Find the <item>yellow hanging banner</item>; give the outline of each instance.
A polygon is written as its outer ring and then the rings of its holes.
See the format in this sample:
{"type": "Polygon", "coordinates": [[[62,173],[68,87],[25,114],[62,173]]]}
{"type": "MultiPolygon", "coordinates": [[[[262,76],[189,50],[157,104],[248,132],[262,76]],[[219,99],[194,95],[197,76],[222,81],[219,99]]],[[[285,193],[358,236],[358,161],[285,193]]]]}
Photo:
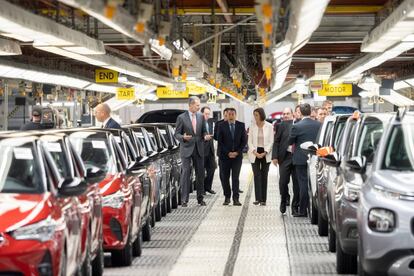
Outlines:
{"type": "Polygon", "coordinates": [[[133,88],[118,88],[117,91],[117,95],[116,93],[117,100],[135,100],[135,89],[133,88]]]}
{"type": "Polygon", "coordinates": [[[318,91],[318,95],[321,96],[352,96],[352,84],[335,84],[337,85],[329,84],[323,84],[323,88],[322,89],[318,91]]]}
{"type": "Polygon", "coordinates": [[[118,83],[118,75],[119,75],[117,71],[115,71],[107,69],[96,69],[95,72],[95,79],[96,83],[118,83]]]}
{"type": "Polygon", "coordinates": [[[187,89],[184,91],[175,91],[170,87],[158,87],[156,91],[157,97],[161,99],[165,99],[182,98],[189,98],[189,90],[187,89]]]}

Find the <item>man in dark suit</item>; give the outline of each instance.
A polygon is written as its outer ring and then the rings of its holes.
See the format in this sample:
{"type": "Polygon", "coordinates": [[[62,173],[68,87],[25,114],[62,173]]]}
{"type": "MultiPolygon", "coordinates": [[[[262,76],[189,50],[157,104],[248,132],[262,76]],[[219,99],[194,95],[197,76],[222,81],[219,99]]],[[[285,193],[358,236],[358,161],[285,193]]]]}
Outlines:
{"type": "Polygon", "coordinates": [[[115,120],[111,118],[110,113],[111,115],[111,110],[109,106],[105,103],[104,103],[97,105],[95,109],[95,116],[98,121],[102,123],[102,128],[109,128],[116,129],[120,129],[121,127],[115,120]]]}
{"type": "Polygon", "coordinates": [[[180,179],[182,202],[182,207],[187,207],[191,180],[190,182],[192,168],[191,163],[194,165],[196,177],[197,199],[199,206],[205,206],[206,204],[203,199],[204,189],[204,140],[211,140],[211,136],[207,134],[206,126],[204,118],[202,114],[198,112],[200,108],[200,98],[193,96],[189,100],[189,111],[183,113],[177,117],[176,125],[175,136],[180,142],[180,153],[182,164],[182,173],[180,179]]]}
{"type": "Polygon", "coordinates": [[[236,121],[236,110],[233,108],[228,108],[227,114],[228,118],[227,122],[221,123],[218,127],[218,135],[217,140],[220,147],[219,153],[220,165],[223,172],[222,178],[222,184],[225,197],[224,205],[229,205],[231,196],[233,199],[233,205],[237,206],[241,206],[239,199],[239,176],[242,164],[243,156],[243,149],[247,142],[247,138],[244,123],[236,121]],[[230,174],[232,178],[232,185],[230,189],[230,174]]]}
{"type": "Polygon", "coordinates": [[[320,122],[310,119],[311,111],[311,106],[306,103],[300,105],[300,111],[303,117],[301,121],[293,125],[290,133],[289,142],[292,146],[293,155],[292,160],[295,167],[295,171],[299,185],[300,192],[299,213],[294,214],[294,216],[299,217],[307,217],[307,210],[309,202],[308,189],[308,182],[307,155],[300,147],[301,144],[308,141],[315,143],[318,131],[321,125],[320,122]]]}
{"type": "Polygon", "coordinates": [[[277,127],[275,134],[272,155],[272,160],[274,165],[279,165],[279,187],[281,198],[280,207],[280,211],[283,215],[286,211],[286,206],[290,206],[290,198],[288,185],[292,177],[293,187],[292,214],[296,214],[299,207],[299,189],[296,177],[294,173],[294,167],[292,163],[292,146],[289,145],[288,141],[293,123],[293,113],[292,109],[287,107],[283,111],[283,120],[277,127]]]}
{"type": "MultiPolygon", "coordinates": [[[[205,171],[204,188],[205,192],[212,194],[216,194],[214,190],[212,190],[212,185],[215,171],[217,166],[216,165],[214,147],[214,143],[213,139],[204,141],[204,165],[205,171]]],[[[210,119],[211,110],[207,105],[201,109],[201,113],[203,114],[206,126],[207,134],[212,136],[213,132],[213,123],[210,119]]]]}

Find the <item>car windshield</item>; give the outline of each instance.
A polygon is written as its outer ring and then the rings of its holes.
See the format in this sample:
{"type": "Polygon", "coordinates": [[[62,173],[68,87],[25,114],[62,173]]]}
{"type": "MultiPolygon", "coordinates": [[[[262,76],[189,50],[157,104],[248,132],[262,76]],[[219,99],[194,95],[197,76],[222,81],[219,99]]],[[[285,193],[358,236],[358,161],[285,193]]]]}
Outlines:
{"type": "Polygon", "coordinates": [[[114,172],[116,167],[112,157],[112,154],[110,150],[110,146],[107,139],[99,138],[94,138],[90,137],[86,138],[71,136],[70,140],[74,147],[76,151],[80,154],[83,161],[87,170],[90,169],[94,170],[99,169],[104,172],[108,174],[114,172]]]}
{"type": "Polygon", "coordinates": [[[372,122],[363,125],[361,133],[358,140],[359,140],[356,153],[355,151],[353,156],[365,156],[368,163],[372,162],[378,144],[383,133],[383,124],[380,120],[372,122]]]}
{"type": "Polygon", "coordinates": [[[70,167],[68,158],[64,151],[64,148],[61,141],[58,142],[44,142],[43,144],[44,148],[48,151],[54,160],[56,164],[58,170],[60,174],[64,177],[71,177],[73,174],[72,168],[70,167]]]}
{"type": "Polygon", "coordinates": [[[44,192],[44,186],[42,185],[41,174],[41,167],[34,150],[34,144],[31,142],[14,146],[7,143],[7,140],[3,140],[0,144],[0,151],[2,155],[0,159],[0,193],[40,193],[44,192]]]}
{"type": "Polygon", "coordinates": [[[414,124],[408,124],[404,125],[397,125],[393,127],[387,146],[386,152],[384,156],[383,165],[383,169],[386,169],[400,171],[414,171],[414,124]]]}
{"type": "Polygon", "coordinates": [[[344,129],[344,127],[346,123],[346,121],[340,121],[337,125],[335,136],[334,145],[335,150],[337,148],[339,143],[341,140],[344,129]]]}

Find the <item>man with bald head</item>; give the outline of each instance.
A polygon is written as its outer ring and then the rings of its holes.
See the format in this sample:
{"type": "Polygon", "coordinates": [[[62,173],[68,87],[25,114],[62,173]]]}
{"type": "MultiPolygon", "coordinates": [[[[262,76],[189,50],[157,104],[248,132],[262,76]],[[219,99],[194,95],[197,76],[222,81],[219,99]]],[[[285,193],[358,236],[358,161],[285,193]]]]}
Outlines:
{"type": "Polygon", "coordinates": [[[292,163],[292,147],[289,145],[288,140],[293,123],[294,116],[292,108],[287,107],[283,109],[282,118],[282,122],[277,125],[274,141],[272,155],[272,160],[274,165],[279,165],[279,187],[281,198],[280,211],[283,215],[286,211],[286,206],[290,206],[290,198],[288,185],[291,177],[293,184],[293,192],[294,194],[292,202],[292,212],[299,206],[299,187],[294,172],[294,167],[292,163]]]}
{"type": "Polygon", "coordinates": [[[102,128],[109,128],[116,129],[120,129],[121,127],[115,120],[111,118],[110,113],[111,115],[111,110],[107,103],[103,103],[98,105],[97,105],[95,109],[95,116],[98,121],[102,123],[102,128]]]}

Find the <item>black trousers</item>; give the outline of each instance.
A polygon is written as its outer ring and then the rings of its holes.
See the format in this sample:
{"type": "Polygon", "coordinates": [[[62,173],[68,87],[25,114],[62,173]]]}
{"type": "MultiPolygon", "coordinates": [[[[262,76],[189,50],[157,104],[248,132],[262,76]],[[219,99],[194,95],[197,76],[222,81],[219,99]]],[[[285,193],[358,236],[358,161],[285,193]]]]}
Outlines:
{"type": "Polygon", "coordinates": [[[214,175],[216,168],[216,164],[215,157],[214,155],[210,153],[204,157],[205,179],[204,177],[204,190],[207,191],[211,190],[213,181],[214,175]]]}
{"type": "MultiPolygon", "coordinates": [[[[268,173],[269,169],[270,161],[269,164],[266,160],[266,157],[265,157],[261,159],[256,158],[254,163],[252,163],[252,166],[254,177],[255,195],[256,201],[261,202],[266,202],[267,198],[268,173]]],[[[259,153],[263,153],[265,149],[261,148],[257,148],[256,152],[259,153]]]]}
{"type": "Polygon", "coordinates": [[[203,200],[204,186],[204,158],[200,154],[195,146],[193,153],[190,157],[181,157],[182,165],[182,171],[181,169],[182,174],[180,178],[181,191],[182,201],[184,202],[188,202],[190,188],[192,184],[191,181],[191,172],[194,166],[196,178],[197,199],[199,202],[203,200]]]}
{"type": "Polygon", "coordinates": [[[295,170],[299,186],[299,199],[300,197],[299,204],[299,212],[303,214],[307,212],[308,207],[309,203],[308,184],[308,172],[307,165],[295,165],[295,170]]]}
{"type": "Polygon", "coordinates": [[[241,169],[242,163],[242,159],[243,158],[239,157],[234,159],[228,159],[230,158],[220,160],[220,169],[222,172],[222,184],[224,195],[226,199],[230,199],[232,197],[234,201],[239,201],[239,177],[241,169]],[[232,179],[232,184],[230,188],[230,175],[232,179]]]}
{"type": "Polygon", "coordinates": [[[290,179],[292,179],[293,189],[293,197],[291,205],[293,209],[299,209],[299,186],[296,175],[295,171],[295,167],[292,163],[292,156],[289,152],[287,156],[283,161],[283,162],[279,164],[279,188],[281,197],[281,201],[285,201],[286,202],[289,195],[289,189],[288,184],[290,183],[290,179]]]}

